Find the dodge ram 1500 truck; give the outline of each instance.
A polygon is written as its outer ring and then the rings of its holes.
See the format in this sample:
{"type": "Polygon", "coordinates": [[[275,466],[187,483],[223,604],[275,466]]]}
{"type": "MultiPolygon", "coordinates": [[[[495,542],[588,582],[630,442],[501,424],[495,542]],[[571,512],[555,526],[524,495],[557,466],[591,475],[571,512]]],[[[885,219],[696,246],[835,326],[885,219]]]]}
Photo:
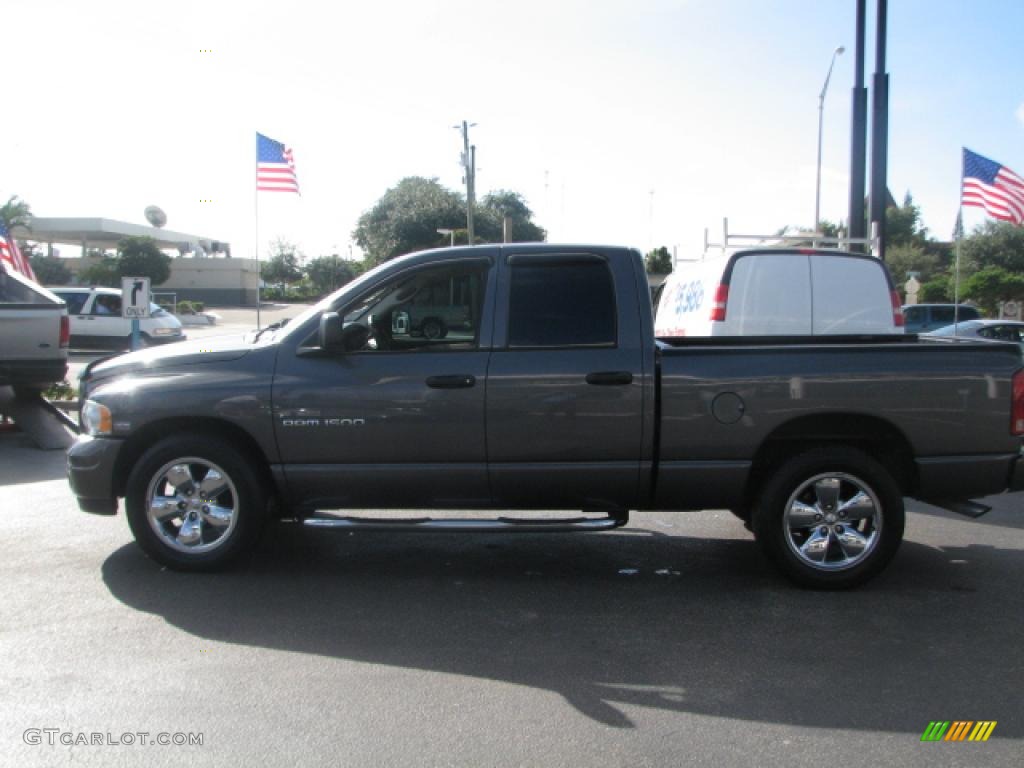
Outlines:
{"type": "Polygon", "coordinates": [[[880,571],[895,554],[904,532],[904,497],[916,497],[976,515],[985,509],[970,499],[1024,486],[1024,374],[1019,346],[999,343],[935,343],[900,334],[852,337],[655,339],[647,280],[639,252],[615,247],[527,244],[432,250],[388,261],[280,327],[137,352],[90,365],[81,378],[81,437],[68,453],[70,484],[83,511],[114,514],[121,496],[137,543],[158,562],[186,571],[218,568],[248,549],[271,518],[288,517],[311,527],[354,530],[591,531],[623,525],[630,510],[730,509],[748,522],[766,555],[790,577],[802,585],[835,588],[857,585],[880,571]],[[439,282],[466,304],[468,321],[440,336],[416,332],[393,315],[439,282]],[[347,513],[372,508],[451,510],[574,510],[560,520],[523,511],[516,516],[418,516],[400,520],[347,513]]]}

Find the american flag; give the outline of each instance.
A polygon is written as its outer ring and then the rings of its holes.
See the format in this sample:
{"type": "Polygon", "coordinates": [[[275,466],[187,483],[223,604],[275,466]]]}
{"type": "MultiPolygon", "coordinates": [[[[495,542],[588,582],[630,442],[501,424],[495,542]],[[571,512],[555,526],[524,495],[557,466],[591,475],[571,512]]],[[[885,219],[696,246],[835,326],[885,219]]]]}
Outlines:
{"type": "Polygon", "coordinates": [[[262,191],[293,192],[299,195],[299,188],[296,175],[292,150],[281,143],[257,133],[257,189],[262,191]]]}
{"type": "Polygon", "coordinates": [[[983,208],[992,217],[1019,225],[1024,225],[1024,179],[1006,167],[964,148],[963,157],[962,202],[963,206],[974,206],[983,208]]]}
{"type": "Polygon", "coordinates": [[[29,260],[23,256],[19,249],[15,240],[10,234],[4,222],[0,221],[0,261],[10,265],[14,270],[19,272],[35,282],[36,279],[29,260]]]}

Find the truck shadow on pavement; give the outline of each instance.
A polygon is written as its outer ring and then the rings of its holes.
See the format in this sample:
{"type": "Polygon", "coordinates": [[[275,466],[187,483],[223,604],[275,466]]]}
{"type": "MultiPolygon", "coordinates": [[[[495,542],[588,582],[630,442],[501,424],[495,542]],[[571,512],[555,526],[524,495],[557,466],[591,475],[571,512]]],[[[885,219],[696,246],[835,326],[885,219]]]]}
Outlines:
{"type": "Polygon", "coordinates": [[[248,565],[220,575],[192,575],[163,570],[132,545],[117,550],[103,563],[102,576],[112,595],[130,608],[158,616],[187,633],[206,640],[493,680],[556,692],[581,714],[611,728],[635,728],[628,711],[640,707],[768,723],[917,734],[933,719],[998,719],[1001,737],[1024,737],[1019,692],[1024,681],[1019,652],[1024,570],[1019,551],[985,547],[938,549],[907,542],[886,573],[860,590],[840,594],[795,589],[774,574],[750,540],[690,538],[637,528],[594,536],[542,535],[311,535],[295,526],[281,525],[248,565]]]}

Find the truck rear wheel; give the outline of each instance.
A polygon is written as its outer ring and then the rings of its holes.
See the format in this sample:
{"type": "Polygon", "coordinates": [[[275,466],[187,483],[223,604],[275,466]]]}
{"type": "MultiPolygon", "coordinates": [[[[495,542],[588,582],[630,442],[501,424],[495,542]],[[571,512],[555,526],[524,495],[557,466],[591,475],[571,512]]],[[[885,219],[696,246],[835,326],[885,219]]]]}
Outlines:
{"type": "Polygon", "coordinates": [[[905,518],[903,498],[897,483],[882,465],[861,451],[846,446],[824,446],[793,457],[780,466],[763,489],[752,519],[755,537],[770,560],[791,579],[802,586],[829,589],[844,589],[864,583],[882,570],[896,553],[903,536],[905,518]]]}
{"type": "Polygon", "coordinates": [[[251,548],[258,538],[266,519],[266,487],[247,458],[229,444],[215,437],[174,436],[163,439],[143,454],[129,476],[126,494],[126,511],[129,524],[139,546],[153,559],[170,568],[187,571],[204,571],[222,568],[251,548]]]}

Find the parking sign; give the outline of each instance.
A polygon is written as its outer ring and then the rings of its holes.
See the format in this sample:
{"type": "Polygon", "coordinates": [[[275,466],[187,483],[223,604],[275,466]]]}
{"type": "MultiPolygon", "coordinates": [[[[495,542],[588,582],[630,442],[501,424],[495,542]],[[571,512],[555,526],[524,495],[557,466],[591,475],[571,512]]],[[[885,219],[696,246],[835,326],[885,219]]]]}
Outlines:
{"type": "Polygon", "coordinates": [[[130,319],[148,318],[150,314],[150,277],[122,277],[122,317],[130,319]]]}

